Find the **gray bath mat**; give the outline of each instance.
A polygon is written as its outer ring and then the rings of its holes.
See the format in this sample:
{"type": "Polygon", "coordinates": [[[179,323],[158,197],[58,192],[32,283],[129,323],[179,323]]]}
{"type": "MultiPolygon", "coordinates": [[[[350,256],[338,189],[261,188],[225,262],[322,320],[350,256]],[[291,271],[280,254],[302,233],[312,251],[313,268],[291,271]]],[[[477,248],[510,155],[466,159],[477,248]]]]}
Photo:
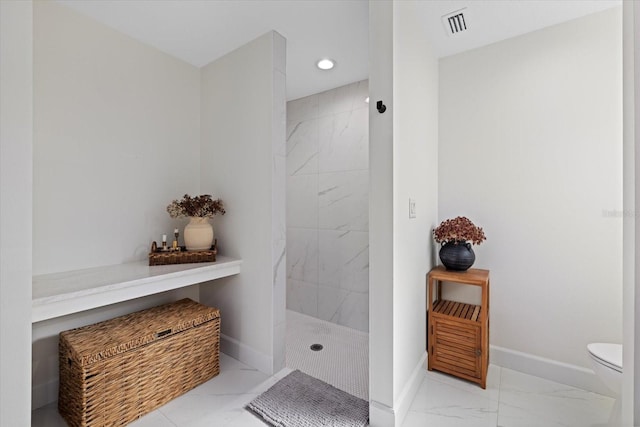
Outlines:
{"type": "Polygon", "coordinates": [[[247,405],[247,409],[257,415],[268,424],[278,427],[323,427],[327,426],[340,427],[360,427],[368,425],[369,406],[368,402],[336,388],[324,382],[303,373],[296,369],[247,405]]]}

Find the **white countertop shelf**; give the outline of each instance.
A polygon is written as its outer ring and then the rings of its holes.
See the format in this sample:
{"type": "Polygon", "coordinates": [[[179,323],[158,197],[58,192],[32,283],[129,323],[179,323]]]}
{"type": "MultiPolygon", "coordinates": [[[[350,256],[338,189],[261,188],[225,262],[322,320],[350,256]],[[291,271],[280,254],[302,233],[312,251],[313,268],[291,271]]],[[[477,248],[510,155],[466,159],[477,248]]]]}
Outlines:
{"type": "Polygon", "coordinates": [[[32,283],[32,323],[54,318],[116,303],[192,285],[240,273],[241,260],[218,255],[216,262],[149,266],[147,260],[131,263],[72,271],[34,276],[32,283]]]}

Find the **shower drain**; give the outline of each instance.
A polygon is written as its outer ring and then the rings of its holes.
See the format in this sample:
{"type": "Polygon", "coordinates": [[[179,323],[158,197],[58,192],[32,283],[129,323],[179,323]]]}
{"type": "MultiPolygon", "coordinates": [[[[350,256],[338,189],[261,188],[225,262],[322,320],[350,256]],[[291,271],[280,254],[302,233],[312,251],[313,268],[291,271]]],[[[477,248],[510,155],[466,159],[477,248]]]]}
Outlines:
{"type": "Polygon", "coordinates": [[[314,351],[319,351],[323,349],[323,345],[319,344],[312,344],[310,347],[311,350],[314,351]]]}

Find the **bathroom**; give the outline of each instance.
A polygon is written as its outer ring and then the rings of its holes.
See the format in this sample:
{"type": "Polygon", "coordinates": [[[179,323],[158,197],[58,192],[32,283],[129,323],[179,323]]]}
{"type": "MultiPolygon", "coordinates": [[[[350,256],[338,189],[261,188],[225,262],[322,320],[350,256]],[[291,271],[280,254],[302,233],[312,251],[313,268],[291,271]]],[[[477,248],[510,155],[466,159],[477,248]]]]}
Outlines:
{"type": "MultiPolygon", "coordinates": [[[[567,237],[561,234],[565,231],[560,226],[558,221],[563,220],[562,224],[573,223],[575,216],[564,216],[564,210],[559,207],[564,205],[566,199],[562,197],[562,190],[569,194],[582,194],[576,189],[585,188],[600,188],[606,185],[605,181],[592,182],[586,183],[582,181],[578,182],[569,182],[573,187],[570,186],[562,188],[558,185],[558,180],[554,178],[554,173],[566,178],[566,173],[559,170],[564,170],[565,165],[552,163],[557,169],[551,169],[545,172],[543,176],[537,173],[537,178],[543,180],[544,188],[548,188],[558,190],[552,194],[553,196],[552,203],[541,204],[532,203],[540,199],[540,194],[536,192],[541,186],[539,183],[535,185],[530,181],[523,180],[518,182],[523,184],[523,188],[511,186],[499,178],[508,172],[512,173],[519,177],[518,173],[523,173],[527,171],[531,172],[531,168],[527,169],[527,166],[532,166],[533,162],[531,157],[528,158],[518,157],[519,163],[514,163],[500,162],[499,164],[505,168],[498,170],[487,168],[484,175],[479,174],[485,181],[478,179],[478,183],[482,182],[486,185],[492,185],[492,188],[499,188],[505,191],[501,193],[493,191],[489,193],[485,193],[479,192],[474,195],[464,194],[464,196],[450,200],[445,198],[447,194],[451,195],[455,191],[461,191],[467,188],[465,182],[456,181],[456,176],[449,177],[448,173],[454,174],[455,172],[442,167],[442,159],[438,174],[438,181],[439,185],[437,190],[440,195],[438,201],[438,211],[436,215],[429,218],[432,223],[426,225],[422,231],[426,235],[428,235],[428,228],[434,225],[435,218],[444,218],[456,214],[459,210],[463,210],[487,230],[488,240],[485,244],[478,249],[478,267],[491,268],[494,287],[492,288],[493,308],[494,310],[492,320],[492,338],[496,340],[496,346],[501,347],[500,342],[506,340],[505,335],[519,343],[517,347],[521,352],[539,355],[540,357],[552,360],[562,360],[573,365],[578,366],[585,365],[586,355],[582,343],[586,340],[580,337],[576,337],[566,342],[566,338],[571,338],[571,334],[566,333],[560,334],[547,334],[543,332],[538,332],[535,340],[524,341],[528,338],[516,330],[506,330],[506,326],[512,326],[513,322],[509,322],[509,318],[501,318],[501,313],[497,307],[512,305],[515,312],[519,313],[523,316],[532,317],[539,321],[535,326],[542,331],[554,329],[557,325],[554,323],[544,323],[545,321],[549,322],[553,319],[539,319],[537,312],[529,312],[528,310],[532,311],[536,308],[537,304],[526,304],[529,301],[541,300],[550,306],[545,310],[552,311],[550,310],[558,311],[566,306],[567,301],[573,301],[572,297],[579,295],[584,296],[589,299],[588,303],[592,305],[596,303],[601,303],[601,297],[607,299],[621,299],[620,294],[616,297],[610,293],[605,294],[601,294],[596,290],[591,293],[584,290],[588,289],[595,290],[595,283],[599,284],[614,281],[621,282],[622,278],[619,276],[615,278],[608,274],[606,275],[602,274],[598,276],[588,275],[588,277],[570,278],[563,275],[565,264],[557,265],[552,269],[550,265],[542,266],[536,265],[530,262],[523,264],[518,264],[518,262],[524,262],[528,259],[545,259],[544,254],[551,250],[557,250],[559,254],[566,243],[567,237]],[[502,235],[499,233],[505,233],[505,228],[501,227],[504,224],[509,224],[509,218],[513,219],[517,216],[517,222],[527,222],[527,229],[520,230],[525,234],[521,236],[521,240],[526,240],[527,245],[534,254],[529,256],[532,258],[518,259],[516,253],[510,250],[506,252],[506,256],[500,256],[505,254],[496,251],[496,246],[491,247],[492,242],[504,241],[507,237],[513,236],[512,232],[507,236],[502,235]],[[510,269],[514,270],[518,269],[524,265],[524,271],[528,271],[529,273],[518,278],[518,283],[517,287],[505,288],[506,284],[514,276],[508,271],[501,270],[498,266],[503,263],[506,258],[512,263],[510,269]],[[479,210],[474,211],[461,204],[463,199],[466,201],[472,200],[476,206],[481,205],[486,205],[487,199],[501,207],[490,210],[494,216],[490,216],[486,213],[479,210]],[[514,196],[518,191],[528,195],[528,200],[533,204],[525,205],[518,203],[514,196]],[[533,224],[537,224],[541,218],[548,222],[541,224],[542,229],[538,229],[531,226],[533,224]],[[518,301],[522,301],[523,297],[517,297],[524,292],[526,292],[525,304],[518,305],[518,301]],[[570,286],[557,286],[558,282],[573,284],[570,286]],[[497,218],[495,216],[496,211],[504,216],[497,218]],[[450,191],[446,187],[450,185],[455,187],[450,191]],[[473,197],[479,198],[474,200],[473,197]],[[555,309],[552,307],[556,304],[555,309]],[[532,222],[532,218],[536,220],[532,222]]],[[[272,294],[253,293],[253,289],[245,287],[245,284],[234,289],[234,284],[232,278],[217,290],[211,291],[217,295],[208,296],[207,298],[214,298],[225,297],[231,299],[243,299],[242,307],[239,309],[244,313],[236,318],[230,319],[230,325],[233,325],[231,330],[226,330],[229,338],[228,343],[230,346],[236,345],[237,352],[240,354],[248,350],[249,356],[244,360],[253,358],[256,363],[254,365],[267,366],[271,363],[275,366],[274,362],[260,358],[260,354],[250,353],[250,350],[258,350],[257,353],[268,354],[271,350],[269,340],[265,338],[260,332],[252,331],[246,322],[252,316],[245,313],[253,313],[254,316],[263,319],[267,319],[269,315],[265,314],[264,301],[265,297],[269,298],[273,298],[272,294]],[[234,342],[233,337],[238,337],[240,336],[249,338],[244,343],[237,340],[234,342]],[[252,343],[248,349],[241,345],[248,342],[252,343]]],[[[212,186],[212,190],[220,193],[220,196],[239,207],[236,218],[240,219],[246,222],[252,220],[252,209],[254,209],[262,203],[272,203],[265,199],[262,193],[265,189],[265,187],[250,192],[247,198],[254,198],[253,203],[248,204],[240,198],[233,194],[237,189],[229,179],[225,179],[222,175],[230,171],[224,169],[224,165],[217,164],[220,170],[220,175],[213,175],[218,172],[212,172],[211,176],[184,176],[185,182],[176,182],[168,180],[162,183],[169,189],[161,196],[154,196],[153,201],[156,205],[157,218],[153,217],[148,218],[149,224],[159,224],[165,221],[161,217],[163,210],[164,197],[178,197],[182,191],[181,188],[189,187],[191,191],[198,191],[199,182],[208,181],[212,186]]],[[[147,151],[144,149],[148,146],[144,145],[128,148],[125,146],[117,148],[122,149],[122,154],[116,154],[109,152],[102,153],[113,158],[116,165],[115,169],[108,171],[99,170],[100,173],[105,173],[102,179],[107,180],[112,176],[116,181],[113,185],[122,188],[132,184],[127,179],[126,172],[131,165],[142,157],[147,151]]],[[[613,212],[620,212],[621,188],[618,196],[618,200],[598,200],[598,205],[595,207],[591,205],[587,207],[581,206],[573,206],[571,211],[575,214],[580,209],[589,209],[592,215],[589,217],[594,221],[582,225],[590,228],[602,226],[607,227],[611,226],[616,227],[616,221],[619,226],[622,218],[615,218],[615,216],[604,218],[603,211],[613,212]]],[[[95,204],[97,218],[100,224],[106,225],[109,229],[122,229],[124,234],[130,235],[136,233],[136,230],[130,228],[128,224],[130,221],[131,213],[113,210],[108,212],[112,213],[116,212],[119,215],[101,215],[96,209],[109,209],[109,206],[104,205],[104,198],[94,196],[85,202],[95,204]]],[[[96,253],[96,258],[107,259],[114,257],[113,253],[103,249],[103,245],[110,247],[119,247],[118,236],[112,234],[107,236],[102,236],[94,241],[101,243],[95,245],[96,253]]],[[[547,146],[542,145],[535,153],[534,161],[544,161],[549,159],[548,154],[553,152],[555,158],[559,159],[571,156],[574,151],[567,152],[559,151],[562,149],[559,145],[547,146]]],[[[171,135],[172,140],[181,140],[188,144],[195,144],[198,139],[198,135],[189,135],[189,117],[184,117],[185,124],[183,129],[177,130],[166,130],[165,135],[171,135]]],[[[40,247],[40,254],[44,253],[46,247],[54,246],[56,241],[67,238],[73,240],[70,244],[78,244],[78,236],[73,234],[68,234],[68,229],[62,230],[54,230],[52,234],[59,233],[59,237],[54,235],[39,243],[40,247]]],[[[190,156],[188,149],[181,152],[161,153],[158,155],[176,159],[176,167],[184,168],[184,166],[199,161],[190,156]]],[[[606,337],[610,324],[596,322],[592,320],[593,324],[593,328],[575,327],[570,330],[573,331],[596,330],[603,338],[617,339],[617,341],[622,341],[621,335],[617,337],[606,337]]],[[[594,255],[600,253],[594,250],[601,250],[608,245],[600,244],[588,255],[596,258],[588,258],[589,262],[580,261],[592,266],[604,259],[614,258],[609,253],[594,255]]],[[[433,193],[416,197],[418,202],[417,207],[419,216],[430,209],[429,197],[433,197],[433,193]]],[[[226,217],[219,220],[217,227],[222,229],[226,228],[241,232],[237,227],[239,227],[232,217],[226,217]]],[[[571,321],[572,326],[591,321],[585,318],[584,313],[574,312],[566,315],[567,321],[571,321]]],[[[406,197],[402,196],[402,201],[398,194],[397,207],[399,214],[404,215],[404,206],[408,204],[409,197],[413,196],[414,190],[408,187],[406,197]]],[[[495,148],[493,154],[506,156],[507,153],[516,154],[521,153],[516,146],[500,146],[495,148]]],[[[473,168],[482,171],[483,165],[488,161],[481,156],[487,155],[487,152],[476,151],[478,164],[469,165],[465,163],[464,168],[473,168]]],[[[472,144],[477,135],[451,135],[452,139],[462,138],[457,142],[457,144],[472,144]]],[[[576,248],[570,248],[573,250],[584,250],[588,245],[583,243],[580,233],[570,236],[570,240],[575,243],[580,242],[576,248]]],[[[79,267],[70,265],[70,260],[54,260],[55,255],[48,254],[52,264],[60,265],[65,262],[69,265],[63,266],[71,269],[79,267]]],[[[144,171],[146,176],[151,177],[155,176],[153,161],[144,165],[147,169],[144,171]]],[[[268,336],[275,335],[283,333],[279,328],[282,322],[277,322],[270,325],[273,332],[269,332],[268,336]]],[[[423,248],[419,248],[419,254],[424,255],[422,259],[433,259],[433,248],[430,252],[423,248]]],[[[222,113],[217,110],[225,107],[216,106],[212,99],[210,107],[211,116],[215,116],[222,113]]],[[[489,93],[478,93],[477,96],[481,99],[490,99],[499,95],[494,92],[489,93]]],[[[129,195],[129,199],[123,200],[134,209],[138,200],[135,196],[129,195]]],[[[194,99],[195,95],[181,105],[188,105],[197,110],[197,103],[194,99]]],[[[82,262],[82,257],[87,255],[82,253],[78,253],[75,259],[78,265],[87,265],[87,262],[82,262]]],[[[526,93],[527,90],[533,91],[540,86],[531,85],[526,87],[519,87],[518,90],[526,93]]],[[[57,212],[54,210],[50,210],[51,215],[69,216],[73,216],[72,212],[57,212]]],[[[459,64],[455,64],[452,59],[449,63],[439,65],[442,67],[449,66],[455,70],[465,67],[458,68],[459,64]]],[[[99,166],[99,162],[95,161],[89,165],[84,165],[87,169],[87,175],[91,172],[93,167],[99,166]]],[[[423,294],[417,293],[419,288],[424,286],[423,280],[418,284],[413,284],[412,290],[416,290],[416,295],[422,296],[423,294]]],[[[496,137],[491,129],[485,129],[488,141],[496,137]]],[[[85,131],[89,132],[93,129],[100,128],[99,125],[94,123],[90,127],[88,123],[85,131]]],[[[616,166],[605,162],[603,166],[606,170],[615,170],[616,166]]],[[[75,145],[66,149],[66,152],[73,152],[74,149],[82,149],[82,146],[75,145]]],[[[402,377],[399,381],[401,385],[405,378],[411,375],[400,372],[398,377],[402,377]]],[[[153,182],[149,177],[149,180],[144,188],[155,188],[153,182]]],[[[452,159],[453,154],[445,151],[439,155],[452,159]]],[[[515,354],[504,352],[500,355],[504,358],[511,356],[519,356],[515,354]]],[[[36,230],[41,237],[47,230],[45,226],[44,229],[34,230],[34,234],[36,230]]],[[[378,401],[388,402],[390,399],[386,396],[378,397],[378,401]]],[[[621,319],[617,319],[610,317],[610,323],[621,323],[621,319]]],[[[260,238],[260,236],[255,234],[246,238],[245,242],[251,239],[260,238]]],[[[82,194],[90,194],[90,188],[82,188],[82,194]]],[[[68,160],[73,167],[79,163],[73,163],[78,160],[73,158],[68,160]]],[[[92,224],[81,223],[80,226],[90,229],[92,224]]],[[[167,137],[159,133],[153,137],[159,139],[167,137]]],[[[485,110],[486,114],[499,113],[494,110],[485,110]]],[[[473,150],[474,146],[470,147],[463,145],[461,148],[469,150],[473,150]]],[[[34,200],[34,208],[39,203],[41,203],[40,199],[34,200]]],[[[166,158],[162,160],[162,164],[171,164],[166,158]]],[[[450,105],[450,108],[461,108],[461,105],[450,105]]],[[[73,200],[73,194],[67,194],[68,200],[73,200]]],[[[222,153],[210,152],[211,156],[224,154],[222,153]]],[[[116,198],[118,192],[114,191],[110,196],[116,198]]],[[[400,298],[406,299],[411,296],[405,295],[399,295],[400,298]]],[[[166,147],[171,147],[170,142],[165,139],[166,147]]],[[[375,298],[374,291],[370,290],[370,297],[375,298]]],[[[136,194],[145,194],[144,191],[138,189],[136,194]]],[[[519,117],[509,117],[515,123],[519,117]]],[[[221,240],[224,236],[224,230],[219,233],[221,240]]],[[[140,248],[138,252],[142,253],[148,248],[140,248]]],[[[390,313],[382,313],[383,320],[390,313]]],[[[403,263],[406,262],[407,257],[397,262],[403,263]]],[[[225,140],[225,135],[220,133],[221,140],[225,140]]],[[[278,206],[282,209],[285,205],[281,202],[278,206]]],[[[417,310],[414,309],[416,320],[418,319],[417,310]]],[[[612,174],[605,174],[606,178],[611,178],[612,174]]],[[[186,86],[186,90],[193,90],[192,87],[186,86]]],[[[421,243],[428,242],[428,239],[422,239],[421,243]]],[[[231,307],[227,307],[227,312],[232,312],[231,307]]],[[[453,128],[453,124],[448,124],[447,128],[453,128]]],[[[227,146],[220,150],[231,150],[227,146]]],[[[590,153],[590,155],[598,155],[602,153],[590,153]]],[[[36,212],[42,212],[41,208],[37,208],[36,212]]],[[[559,262],[558,257],[554,257],[554,261],[559,262]]],[[[257,275],[265,275],[264,270],[257,275]]],[[[581,137],[587,138],[590,135],[581,135],[581,137]]],[[[85,138],[89,136],[85,134],[80,136],[85,138]]],[[[598,160],[603,160],[602,156],[598,156],[598,160]]],[[[279,179],[284,180],[284,173],[279,179]]],[[[379,256],[379,254],[372,254],[372,257],[379,256]]],[[[374,239],[379,238],[384,236],[371,237],[374,239]]],[[[612,236],[616,233],[611,233],[606,236],[612,236]]],[[[440,122],[441,127],[447,125],[440,122]]],[[[269,221],[269,227],[274,225],[269,221]]],[[[611,197],[616,196],[615,194],[609,194],[611,197]]],[[[262,227],[268,223],[261,223],[262,227]]],[[[374,228],[369,223],[370,229],[374,228]]],[[[620,325],[616,330],[621,330],[620,325]]],[[[620,170],[620,164],[616,167],[620,170]]],[[[587,271],[583,272],[587,277],[587,271]]],[[[240,124],[234,123],[235,127],[240,124]]],[[[490,163],[491,167],[496,164],[490,163]]],[[[260,242],[261,246],[266,243],[260,242]]],[[[270,253],[273,248],[269,247],[270,253]]],[[[542,139],[534,141],[537,143],[542,139]]],[[[184,71],[187,74],[191,71],[184,71]]],[[[375,99],[374,94],[371,99],[375,99]]],[[[513,111],[514,116],[517,111],[513,111]]],[[[493,117],[489,117],[488,122],[493,117]]],[[[271,217],[267,219],[271,222],[271,217]]],[[[265,270],[270,270],[270,268],[265,268],[265,270]]],[[[504,343],[504,348],[508,348],[504,343]]],[[[264,108],[265,104],[260,106],[264,108]]],[[[531,111],[523,110],[529,113],[531,111]]],[[[461,132],[465,129],[459,129],[461,132]]],[[[253,133],[252,137],[256,138],[253,133]]],[[[277,250],[273,252],[277,254],[277,250]]],[[[467,57],[466,60],[471,60],[467,57]]],[[[466,107],[471,109],[471,106],[466,107]]],[[[523,109],[527,106],[522,106],[523,109]]],[[[259,109],[256,106],[255,110],[259,109]]],[[[377,126],[373,123],[372,126],[377,126]]],[[[250,133],[250,130],[245,131],[250,133]]],[[[380,158],[375,158],[374,161],[380,158]]],[[[181,113],[179,111],[174,113],[181,113]]],[[[495,140],[497,145],[497,138],[495,140]]]]}

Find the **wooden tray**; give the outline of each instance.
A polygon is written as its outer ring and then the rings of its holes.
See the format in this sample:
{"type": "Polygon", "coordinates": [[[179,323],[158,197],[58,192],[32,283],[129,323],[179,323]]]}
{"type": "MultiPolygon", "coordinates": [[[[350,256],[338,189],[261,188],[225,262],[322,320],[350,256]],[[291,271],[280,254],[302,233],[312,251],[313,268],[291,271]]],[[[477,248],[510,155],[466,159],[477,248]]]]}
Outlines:
{"type": "Polygon", "coordinates": [[[149,253],[149,266],[160,265],[180,264],[191,263],[215,262],[217,253],[217,241],[211,248],[210,250],[194,251],[187,251],[185,247],[181,247],[181,251],[158,251],[149,253]]]}

